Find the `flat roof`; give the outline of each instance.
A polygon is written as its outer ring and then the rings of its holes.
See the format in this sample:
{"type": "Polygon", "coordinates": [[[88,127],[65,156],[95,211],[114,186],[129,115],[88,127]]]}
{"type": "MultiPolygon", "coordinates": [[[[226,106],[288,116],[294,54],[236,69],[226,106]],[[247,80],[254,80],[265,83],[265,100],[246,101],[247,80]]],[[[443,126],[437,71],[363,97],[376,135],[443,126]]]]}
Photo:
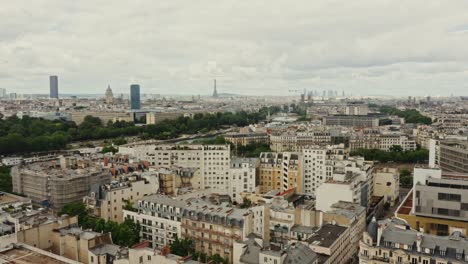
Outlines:
{"type": "Polygon", "coordinates": [[[308,243],[316,246],[325,247],[330,247],[347,229],[347,227],[336,225],[329,224],[325,224],[318,230],[308,239],[307,240],[308,243]]]}
{"type": "Polygon", "coordinates": [[[55,264],[76,263],[80,263],[75,261],[66,259],[66,258],[41,250],[37,248],[21,244],[17,244],[12,248],[7,248],[1,251],[0,252],[0,262],[5,263],[28,264],[55,264]]]}

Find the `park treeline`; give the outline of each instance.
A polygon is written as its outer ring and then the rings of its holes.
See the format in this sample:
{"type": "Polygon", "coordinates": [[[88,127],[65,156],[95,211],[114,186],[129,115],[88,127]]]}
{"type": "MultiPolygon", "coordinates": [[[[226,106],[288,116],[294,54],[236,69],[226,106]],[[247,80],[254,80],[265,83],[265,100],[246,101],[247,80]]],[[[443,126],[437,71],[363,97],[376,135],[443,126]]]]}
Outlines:
{"type": "Polygon", "coordinates": [[[379,109],[380,112],[385,113],[391,115],[396,115],[396,116],[404,118],[406,123],[422,124],[426,124],[428,125],[432,123],[432,119],[428,117],[424,116],[418,111],[415,109],[404,110],[404,111],[398,109],[393,107],[387,106],[380,106],[379,109]]]}
{"type": "Polygon", "coordinates": [[[358,149],[351,152],[351,156],[361,156],[365,158],[365,160],[369,160],[378,161],[384,163],[388,162],[405,163],[425,163],[428,159],[429,155],[429,151],[425,149],[420,149],[409,151],[402,151],[400,146],[396,146],[390,150],[392,151],[386,151],[375,149],[358,149]]]}
{"type": "Polygon", "coordinates": [[[149,125],[137,126],[132,122],[118,121],[114,122],[110,121],[106,124],[103,124],[102,120],[96,117],[90,116],[86,116],[83,122],[78,125],[73,122],[57,120],[52,121],[25,116],[21,119],[15,116],[12,116],[5,119],[0,119],[0,155],[4,155],[31,152],[45,151],[65,149],[68,143],[75,141],[107,139],[130,136],[138,136],[144,139],[169,139],[176,138],[182,134],[193,134],[202,133],[232,125],[243,126],[259,122],[265,119],[268,113],[275,113],[280,111],[281,107],[272,107],[268,108],[264,107],[257,112],[248,112],[242,111],[234,113],[229,112],[210,114],[195,114],[193,118],[185,117],[180,117],[174,120],[166,120],[154,125],[149,125]]]}

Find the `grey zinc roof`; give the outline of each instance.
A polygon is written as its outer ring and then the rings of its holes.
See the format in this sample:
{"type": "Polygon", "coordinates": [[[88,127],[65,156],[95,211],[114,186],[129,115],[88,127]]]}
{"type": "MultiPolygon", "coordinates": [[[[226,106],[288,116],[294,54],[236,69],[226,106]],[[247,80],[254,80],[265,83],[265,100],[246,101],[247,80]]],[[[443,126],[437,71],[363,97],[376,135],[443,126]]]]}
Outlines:
{"type": "Polygon", "coordinates": [[[291,229],[292,232],[295,232],[309,234],[313,234],[317,229],[317,227],[306,226],[298,225],[294,225],[291,229]]]}
{"type": "Polygon", "coordinates": [[[120,247],[116,245],[112,244],[104,244],[100,245],[89,250],[94,253],[93,254],[97,255],[101,255],[108,254],[114,256],[116,256],[118,252],[120,247]]]}
{"type": "Polygon", "coordinates": [[[245,252],[241,255],[240,260],[242,263],[253,264],[258,264],[259,262],[259,255],[261,250],[261,246],[258,243],[254,242],[256,241],[252,238],[245,241],[244,242],[244,247],[247,247],[245,252]]]}
{"type": "Polygon", "coordinates": [[[252,238],[251,238],[243,242],[246,248],[245,252],[241,255],[240,260],[242,263],[253,264],[258,264],[260,260],[259,259],[260,253],[263,254],[273,256],[280,256],[286,253],[286,257],[284,263],[287,264],[310,264],[314,263],[319,256],[308,247],[308,246],[301,243],[295,243],[289,246],[283,250],[278,250],[264,249],[252,238]]]}
{"type": "Polygon", "coordinates": [[[233,163],[234,164],[239,164],[248,163],[250,167],[251,166],[255,166],[259,159],[260,158],[248,158],[236,157],[232,157],[231,160],[231,167],[233,163]]]}
{"type": "Polygon", "coordinates": [[[175,199],[173,199],[167,196],[158,194],[153,194],[155,195],[149,195],[142,198],[141,200],[153,203],[161,204],[179,208],[184,208],[186,205],[186,203],[175,199]]]}
{"type": "MultiPolygon", "coordinates": [[[[450,259],[456,259],[456,254],[462,254],[465,258],[468,254],[468,240],[460,234],[454,234],[450,236],[439,236],[427,234],[419,234],[421,237],[421,247],[424,249],[430,249],[435,250],[429,255],[450,259]],[[441,251],[445,251],[445,254],[441,254],[441,251]]],[[[415,252],[417,251],[416,245],[418,237],[418,232],[414,230],[408,229],[404,226],[401,226],[399,222],[387,220],[383,220],[378,223],[389,226],[383,230],[381,246],[388,247],[385,242],[404,244],[412,246],[412,251],[415,252]]],[[[418,254],[426,254],[423,250],[418,254]]]]}
{"type": "Polygon", "coordinates": [[[314,244],[319,243],[318,245],[322,247],[329,247],[340,237],[342,233],[346,231],[347,227],[335,225],[327,224],[325,224],[316,232],[310,237],[306,240],[310,244],[314,244]]]}
{"type": "Polygon", "coordinates": [[[312,251],[309,247],[301,243],[296,243],[295,245],[291,245],[290,247],[286,249],[287,255],[284,262],[286,264],[310,264],[315,263],[315,261],[318,257],[316,253],[312,251]]]}

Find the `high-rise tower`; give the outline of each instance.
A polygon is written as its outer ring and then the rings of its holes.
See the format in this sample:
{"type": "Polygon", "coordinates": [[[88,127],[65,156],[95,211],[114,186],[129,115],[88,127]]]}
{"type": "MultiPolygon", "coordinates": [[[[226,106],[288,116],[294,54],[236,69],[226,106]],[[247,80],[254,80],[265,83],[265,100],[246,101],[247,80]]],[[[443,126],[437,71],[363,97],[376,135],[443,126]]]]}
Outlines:
{"type": "Polygon", "coordinates": [[[58,77],[56,76],[51,76],[49,77],[50,83],[50,98],[54,98],[57,99],[59,98],[58,91],[58,77]]]}
{"type": "Polygon", "coordinates": [[[136,84],[132,84],[130,87],[130,102],[131,110],[137,110],[141,109],[140,94],[140,85],[136,84]]]}

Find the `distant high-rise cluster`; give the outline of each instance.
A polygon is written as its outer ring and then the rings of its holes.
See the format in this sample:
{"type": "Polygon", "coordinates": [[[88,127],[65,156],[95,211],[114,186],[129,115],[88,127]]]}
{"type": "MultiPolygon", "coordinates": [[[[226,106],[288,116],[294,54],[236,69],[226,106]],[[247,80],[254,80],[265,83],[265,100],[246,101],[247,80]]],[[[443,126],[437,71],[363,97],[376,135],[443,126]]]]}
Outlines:
{"type": "Polygon", "coordinates": [[[130,87],[130,102],[131,110],[137,110],[141,109],[140,92],[140,85],[136,84],[132,84],[130,87]]]}
{"type": "Polygon", "coordinates": [[[52,99],[57,99],[59,98],[58,91],[58,76],[51,76],[49,77],[50,83],[50,96],[48,96],[52,99]]]}

